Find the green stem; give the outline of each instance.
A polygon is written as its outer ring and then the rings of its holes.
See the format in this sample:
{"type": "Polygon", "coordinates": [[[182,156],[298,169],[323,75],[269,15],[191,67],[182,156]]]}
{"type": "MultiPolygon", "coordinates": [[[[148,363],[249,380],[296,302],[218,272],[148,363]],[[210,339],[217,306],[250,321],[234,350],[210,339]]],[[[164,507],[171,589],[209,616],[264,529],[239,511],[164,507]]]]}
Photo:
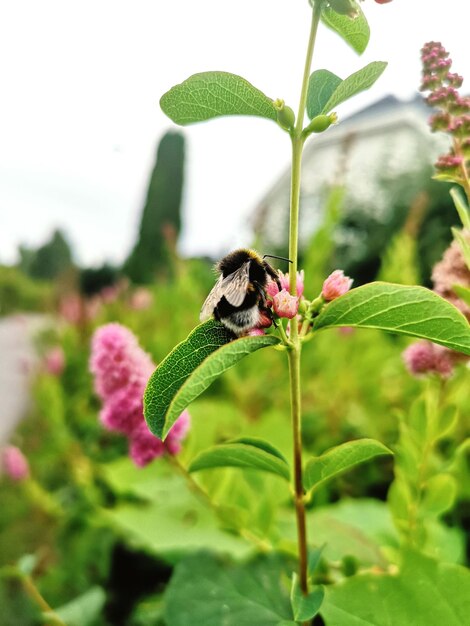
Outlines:
{"type": "Polygon", "coordinates": [[[41,594],[35,585],[31,577],[26,575],[21,575],[21,581],[24,588],[28,594],[41,610],[43,612],[49,614],[49,619],[44,623],[47,624],[61,626],[66,626],[64,622],[59,617],[50,606],[41,594]]]}
{"type": "MultiPolygon", "coordinates": [[[[183,476],[189,488],[198,498],[201,502],[212,510],[218,518],[222,518],[221,510],[218,504],[214,502],[211,498],[199,485],[193,478],[191,474],[187,470],[181,463],[177,457],[172,455],[167,455],[167,459],[172,466],[177,469],[179,473],[183,476]]],[[[262,539],[250,530],[242,526],[237,526],[235,529],[238,534],[243,538],[257,546],[261,551],[266,552],[272,551],[273,548],[270,542],[262,539]]]]}
{"type": "MultiPolygon", "coordinates": [[[[300,367],[301,347],[297,322],[295,318],[290,323],[290,339],[291,344],[288,348],[291,412],[293,435],[294,495],[296,514],[299,558],[299,584],[304,595],[308,595],[307,560],[307,540],[304,495],[302,473],[301,405],[300,367]]],[[[309,80],[315,40],[321,13],[322,0],[315,0],[313,6],[311,26],[305,62],[298,113],[295,126],[291,134],[292,144],[292,158],[290,203],[289,258],[292,262],[290,270],[290,294],[297,295],[298,245],[299,215],[302,152],[304,143],[302,135],[309,80]]]]}

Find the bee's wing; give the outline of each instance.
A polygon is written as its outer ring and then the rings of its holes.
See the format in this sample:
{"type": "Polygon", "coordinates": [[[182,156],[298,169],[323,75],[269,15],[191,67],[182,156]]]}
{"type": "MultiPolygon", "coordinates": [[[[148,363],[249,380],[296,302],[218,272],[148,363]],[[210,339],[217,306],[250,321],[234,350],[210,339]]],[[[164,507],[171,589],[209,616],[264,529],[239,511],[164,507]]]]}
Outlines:
{"type": "Polygon", "coordinates": [[[223,275],[221,275],[207,297],[201,309],[200,316],[200,320],[204,321],[210,317],[223,294],[221,291],[221,285],[223,281],[223,275]]]}
{"type": "Polygon", "coordinates": [[[249,281],[249,271],[250,261],[246,261],[239,269],[225,277],[221,275],[206,299],[201,309],[200,318],[203,321],[210,317],[221,298],[225,296],[226,300],[234,307],[240,306],[244,300],[247,292],[249,281]]]}

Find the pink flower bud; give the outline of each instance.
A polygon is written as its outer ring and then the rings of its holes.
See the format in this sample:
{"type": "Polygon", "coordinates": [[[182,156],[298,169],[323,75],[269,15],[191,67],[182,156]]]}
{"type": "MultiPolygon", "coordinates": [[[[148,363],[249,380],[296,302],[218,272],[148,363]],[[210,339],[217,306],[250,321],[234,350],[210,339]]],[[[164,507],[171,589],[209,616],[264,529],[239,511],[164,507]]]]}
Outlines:
{"type": "Polygon", "coordinates": [[[2,455],[2,465],[5,472],[13,481],[22,481],[29,477],[29,465],[27,460],[21,451],[16,446],[8,446],[4,448],[2,455]]]}
{"type": "Polygon", "coordinates": [[[254,328],[250,330],[249,330],[247,334],[249,336],[256,336],[265,335],[265,331],[261,328],[254,328]]]}
{"type": "MultiPolygon", "coordinates": [[[[302,270],[297,272],[296,283],[296,290],[297,294],[296,294],[299,298],[302,296],[304,289],[304,270],[302,270]]],[[[285,274],[279,270],[279,278],[281,286],[281,289],[286,289],[284,290],[290,291],[290,278],[289,273],[285,274]]]]}
{"type": "Polygon", "coordinates": [[[286,289],[282,289],[273,299],[273,307],[275,312],[278,316],[291,319],[296,316],[297,312],[298,312],[299,302],[298,298],[296,296],[292,296],[286,289]]]}
{"type": "Polygon", "coordinates": [[[129,453],[134,463],[139,467],[144,467],[156,458],[163,456],[165,452],[165,447],[164,443],[150,432],[145,422],[143,420],[134,431],[130,440],[130,448],[129,453]]]}
{"type": "Polygon", "coordinates": [[[354,280],[346,276],[345,277],[343,270],[335,270],[330,275],[323,283],[322,294],[325,301],[329,302],[343,295],[349,291],[354,280]]]}
{"type": "Polygon", "coordinates": [[[45,356],[44,362],[47,372],[55,376],[59,376],[63,372],[65,365],[65,356],[63,351],[60,346],[56,346],[48,351],[45,356]]]}
{"type": "Polygon", "coordinates": [[[279,294],[279,288],[277,284],[274,280],[269,280],[268,282],[265,290],[267,295],[272,299],[278,292],[279,294]]]}

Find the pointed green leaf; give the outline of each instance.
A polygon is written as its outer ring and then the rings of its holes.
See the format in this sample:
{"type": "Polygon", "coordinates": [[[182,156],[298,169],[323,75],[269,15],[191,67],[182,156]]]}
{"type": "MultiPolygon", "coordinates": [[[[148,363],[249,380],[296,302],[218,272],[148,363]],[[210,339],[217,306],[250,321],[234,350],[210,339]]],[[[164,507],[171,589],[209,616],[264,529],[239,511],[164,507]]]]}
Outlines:
{"type": "Polygon", "coordinates": [[[306,596],[301,592],[297,574],[294,573],[292,578],[291,597],[291,603],[295,620],[299,622],[304,622],[313,618],[319,611],[324,598],[324,590],[322,586],[318,586],[306,596]]]}
{"type": "Polygon", "coordinates": [[[470,269],[470,245],[467,239],[463,234],[462,231],[456,228],[451,228],[452,233],[454,238],[459,244],[466,264],[468,269],[470,269]]]}
{"type": "Polygon", "coordinates": [[[173,87],[163,95],[160,101],[160,105],[164,113],[178,125],[187,125],[221,116],[234,115],[242,115],[259,116],[276,121],[277,115],[272,100],[243,78],[231,73],[214,71],[195,74],[191,76],[183,82],[173,87]]]}
{"type": "Polygon", "coordinates": [[[67,624],[67,626],[91,626],[97,622],[100,614],[106,601],[106,595],[104,589],[98,586],[94,586],[78,597],[66,604],[54,610],[54,613],[43,613],[50,620],[46,623],[54,623],[53,616],[57,616],[61,619],[60,624],[67,624]]]}
{"type": "Polygon", "coordinates": [[[322,607],[322,616],[327,626],[445,626],[465,626],[469,623],[470,607],[470,572],[462,566],[438,562],[417,552],[405,552],[404,561],[398,573],[370,573],[356,575],[338,584],[328,586],[324,603],[322,607]]]}
{"type": "Polygon", "coordinates": [[[470,305],[470,289],[465,287],[461,285],[452,285],[452,290],[457,294],[459,298],[463,300],[466,304],[470,305]]]}
{"type": "Polygon", "coordinates": [[[144,396],[144,415],[151,432],[163,439],[184,409],[209,386],[215,379],[245,356],[261,348],[278,344],[280,339],[272,335],[252,336],[237,338],[220,323],[212,319],[196,327],[185,340],[176,346],[157,368],[150,378],[144,396]]]}
{"type": "Polygon", "coordinates": [[[284,588],[283,581],[284,574],[282,561],[273,554],[255,559],[245,563],[233,563],[205,552],[190,555],[178,561],[169,584],[165,592],[165,623],[172,626],[294,626],[289,598],[284,588]]]}
{"type": "Polygon", "coordinates": [[[345,101],[351,98],[359,93],[368,89],[374,84],[386,68],[387,63],[378,61],[370,63],[358,71],[352,74],[339,83],[322,109],[321,113],[328,113],[345,101]]]}
{"type": "Polygon", "coordinates": [[[193,460],[188,469],[191,472],[219,467],[235,467],[251,469],[255,469],[276,474],[288,480],[290,479],[290,474],[289,465],[280,452],[267,442],[260,439],[253,439],[245,438],[240,440],[234,440],[225,444],[218,445],[202,452],[193,460]]]}
{"type": "Polygon", "coordinates": [[[343,82],[341,78],[329,71],[324,69],[313,71],[309,79],[307,97],[307,105],[306,105],[308,117],[312,119],[323,112],[326,104],[330,99],[332,95],[341,83],[343,82]]]}
{"type": "Polygon", "coordinates": [[[319,330],[330,327],[343,326],[353,326],[378,329],[426,339],[463,353],[470,355],[470,326],[465,317],[451,304],[433,292],[425,288],[387,283],[375,282],[354,289],[325,306],[315,322],[315,329],[319,330]]]}
{"type": "Polygon", "coordinates": [[[357,465],[377,456],[392,454],[391,450],[379,442],[372,439],[361,439],[359,440],[351,441],[332,448],[320,456],[311,458],[306,465],[304,473],[304,485],[307,490],[317,486],[322,483],[357,465]]]}
{"type": "Polygon", "coordinates": [[[367,47],[370,36],[370,30],[366,19],[358,3],[356,1],[357,17],[353,18],[339,14],[329,7],[325,6],[322,11],[321,19],[325,25],[334,31],[359,54],[363,53],[367,47]]]}
{"type": "Polygon", "coordinates": [[[459,187],[454,187],[450,190],[450,194],[452,198],[462,224],[465,229],[470,230],[470,213],[466,203],[462,195],[459,187]]]}
{"type": "Polygon", "coordinates": [[[457,485],[454,477],[449,474],[438,474],[429,479],[426,484],[424,496],[421,503],[423,510],[432,515],[440,515],[451,508],[454,503],[457,492],[457,485]]]}

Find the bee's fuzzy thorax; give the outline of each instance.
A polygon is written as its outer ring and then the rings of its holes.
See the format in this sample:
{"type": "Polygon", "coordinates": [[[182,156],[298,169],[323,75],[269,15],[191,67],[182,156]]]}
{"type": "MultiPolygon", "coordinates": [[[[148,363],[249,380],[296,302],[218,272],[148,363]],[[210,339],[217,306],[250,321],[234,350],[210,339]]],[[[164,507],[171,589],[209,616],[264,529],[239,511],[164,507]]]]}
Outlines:
{"type": "Polygon", "coordinates": [[[216,266],[217,271],[223,274],[225,277],[237,270],[242,265],[250,260],[254,260],[257,264],[262,265],[263,261],[262,257],[254,250],[246,248],[241,248],[233,251],[228,254],[222,259],[218,263],[216,266]]]}

